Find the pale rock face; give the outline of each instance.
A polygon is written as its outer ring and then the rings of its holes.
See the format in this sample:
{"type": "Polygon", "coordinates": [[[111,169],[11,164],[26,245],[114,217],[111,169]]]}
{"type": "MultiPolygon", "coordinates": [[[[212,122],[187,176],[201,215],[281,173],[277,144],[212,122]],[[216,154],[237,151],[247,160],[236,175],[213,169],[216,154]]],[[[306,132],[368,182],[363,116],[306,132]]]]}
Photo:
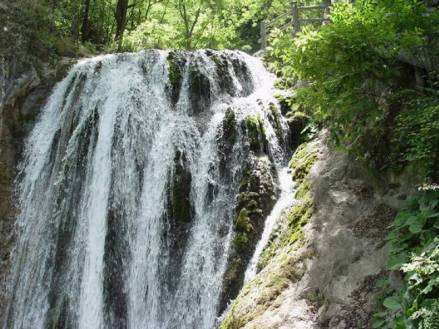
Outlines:
{"type": "MultiPolygon", "coordinates": [[[[306,146],[307,152],[316,152],[319,158],[310,171],[306,179],[310,183],[314,208],[312,217],[304,227],[304,239],[294,246],[280,247],[257,276],[242,289],[240,294],[230,309],[222,328],[235,328],[226,320],[234,318],[233,324],[238,328],[282,328],[286,329],[301,328],[331,328],[335,329],[368,328],[375,303],[374,297],[379,290],[374,286],[379,277],[385,275],[385,267],[388,251],[384,238],[388,232],[395,213],[394,207],[400,207],[404,196],[414,192],[402,184],[395,184],[393,189],[379,189],[380,182],[375,182],[358,163],[346,156],[328,148],[325,134],[321,133],[318,138],[306,146]],[[275,275],[284,282],[278,286],[273,284],[275,275]],[[289,266],[282,266],[286,261],[289,266]]],[[[271,239],[275,241],[287,228],[285,215],[279,219],[277,231],[271,239]]]]}

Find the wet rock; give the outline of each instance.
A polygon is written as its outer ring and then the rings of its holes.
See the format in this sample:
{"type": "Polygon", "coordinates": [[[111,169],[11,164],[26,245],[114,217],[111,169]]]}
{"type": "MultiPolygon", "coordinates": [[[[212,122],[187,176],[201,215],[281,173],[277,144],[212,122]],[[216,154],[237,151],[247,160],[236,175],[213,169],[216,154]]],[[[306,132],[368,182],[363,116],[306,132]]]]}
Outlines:
{"type": "Polygon", "coordinates": [[[183,76],[183,72],[185,64],[185,57],[179,56],[181,54],[174,52],[170,52],[167,58],[168,68],[168,73],[169,81],[171,85],[171,98],[174,104],[177,103],[183,81],[182,82],[183,76]]]}
{"type": "Polygon", "coordinates": [[[206,74],[202,71],[200,67],[201,63],[195,63],[189,66],[189,89],[190,97],[192,114],[196,116],[202,112],[209,107],[212,99],[211,90],[211,83],[209,79],[206,74]]]}
{"type": "Polygon", "coordinates": [[[266,156],[260,157],[252,156],[244,171],[241,182],[237,199],[236,217],[234,221],[234,236],[232,249],[228,261],[228,265],[224,277],[220,305],[220,313],[224,310],[228,302],[232,299],[236,297],[243,283],[245,270],[259,240],[264,227],[264,220],[271,210],[276,200],[277,194],[277,190],[275,169],[273,165],[266,156]]]}
{"type": "Polygon", "coordinates": [[[170,189],[169,212],[169,216],[172,221],[172,226],[176,226],[176,230],[180,224],[190,223],[193,217],[194,211],[190,196],[191,194],[191,186],[192,176],[190,170],[189,172],[186,156],[183,152],[177,150],[174,160],[174,170],[171,181],[170,189]]]}
{"type": "Polygon", "coordinates": [[[17,172],[17,165],[21,157],[25,137],[31,129],[42,105],[44,104],[54,85],[61,80],[75,60],[65,58],[49,65],[29,52],[29,37],[19,24],[22,14],[19,7],[11,2],[0,6],[0,21],[7,27],[7,31],[2,30],[0,37],[0,242],[0,280],[2,284],[0,290],[0,315],[5,309],[5,284],[10,265],[9,257],[14,238],[14,222],[16,211],[14,204],[14,182],[17,172]]]}
{"type": "Polygon", "coordinates": [[[250,150],[256,153],[267,153],[268,148],[268,144],[265,133],[263,125],[262,120],[259,116],[248,116],[245,121],[245,131],[248,138],[249,143],[250,147],[250,150]]]}
{"type": "Polygon", "coordinates": [[[296,204],[280,218],[267,247],[261,255],[260,270],[255,279],[244,286],[232,305],[221,326],[222,329],[241,328],[331,328],[370,328],[370,322],[379,288],[376,284],[381,276],[386,275],[385,271],[388,249],[384,238],[393,217],[395,198],[389,198],[389,194],[396,195],[402,191],[409,194],[404,183],[395,190],[382,188],[367,172],[362,165],[349,157],[327,147],[325,134],[321,134],[319,139],[299,148],[291,164],[293,175],[298,183],[296,193],[296,204]],[[299,314],[293,315],[291,310],[300,309],[299,314]],[[296,231],[291,227],[301,227],[301,231],[296,231]]]}

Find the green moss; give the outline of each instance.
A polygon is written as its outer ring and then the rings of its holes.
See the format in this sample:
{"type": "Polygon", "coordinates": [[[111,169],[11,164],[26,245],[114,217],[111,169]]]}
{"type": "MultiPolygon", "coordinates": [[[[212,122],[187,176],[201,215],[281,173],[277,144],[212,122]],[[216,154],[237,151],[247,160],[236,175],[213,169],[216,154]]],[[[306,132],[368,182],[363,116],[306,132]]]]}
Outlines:
{"type": "Polygon", "coordinates": [[[249,244],[249,239],[247,235],[247,233],[241,232],[237,232],[234,239],[234,244],[235,250],[239,253],[243,253],[248,250],[249,247],[248,242],[249,244]]]}
{"type": "MultiPolygon", "coordinates": [[[[259,194],[255,192],[242,192],[238,194],[237,201],[237,208],[240,209],[244,207],[252,208],[255,204],[256,202],[256,206],[260,203],[258,202],[259,196],[259,194]]],[[[244,187],[249,187],[246,185],[244,185],[244,182],[241,182],[241,186],[244,187]]]]}
{"type": "Polygon", "coordinates": [[[261,255],[257,268],[264,268],[274,256],[278,250],[290,245],[295,245],[300,246],[300,243],[304,238],[303,226],[307,224],[311,218],[314,210],[311,181],[309,177],[310,170],[318,158],[317,153],[314,147],[311,143],[304,143],[297,149],[290,162],[290,166],[293,172],[293,177],[298,184],[295,196],[297,203],[291,210],[287,216],[287,229],[282,230],[275,239],[270,242],[261,255]]]}
{"type": "Polygon", "coordinates": [[[236,139],[236,123],[237,123],[234,111],[230,108],[226,110],[226,111],[223,122],[223,138],[231,145],[235,143],[236,139]]]}
{"type": "Polygon", "coordinates": [[[177,58],[176,58],[174,53],[172,51],[168,56],[167,60],[168,70],[168,75],[172,90],[172,97],[174,102],[178,101],[178,97],[181,85],[182,79],[182,73],[180,68],[177,62],[177,58]]]}
{"type": "Polygon", "coordinates": [[[217,68],[220,67],[222,67],[224,64],[222,59],[218,55],[214,54],[214,55],[210,57],[211,59],[215,64],[217,68]]]}
{"type": "Polygon", "coordinates": [[[241,209],[238,216],[235,221],[235,231],[238,232],[250,232],[253,228],[253,227],[250,222],[249,213],[247,209],[243,208],[244,209],[241,209]]]}
{"type": "Polygon", "coordinates": [[[232,282],[236,281],[237,278],[242,274],[244,270],[243,265],[241,259],[234,259],[229,266],[226,271],[224,277],[224,282],[225,284],[229,284],[232,282]]]}
{"type": "Polygon", "coordinates": [[[307,258],[312,257],[312,252],[304,253],[299,256],[292,256],[292,254],[287,254],[277,255],[272,267],[265,272],[263,277],[258,276],[246,285],[241,291],[239,295],[235,300],[220,327],[222,329],[242,328],[248,323],[262,314],[270,307],[274,305],[277,298],[292,282],[296,282],[304,275],[303,263],[307,258]]]}
{"type": "Polygon", "coordinates": [[[245,324],[241,319],[239,316],[235,316],[234,307],[232,307],[227,316],[222,323],[220,327],[220,329],[238,329],[242,328],[245,324]]]}
{"type": "Polygon", "coordinates": [[[255,152],[259,152],[264,149],[265,139],[265,133],[262,121],[259,115],[255,116],[250,116],[246,118],[245,123],[247,133],[247,137],[249,138],[250,145],[250,149],[255,152]]]}
{"type": "Polygon", "coordinates": [[[271,259],[277,254],[279,250],[288,246],[294,246],[294,248],[299,247],[304,239],[304,234],[303,227],[308,223],[312,216],[314,211],[311,192],[309,190],[298,202],[296,206],[292,208],[287,217],[287,228],[280,233],[264,250],[260,257],[257,267],[261,269],[267,266],[271,259]]]}
{"type": "Polygon", "coordinates": [[[225,77],[229,75],[227,63],[227,61],[223,59],[219,56],[217,55],[215,55],[211,57],[212,60],[215,64],[218,76],[219,77],[225,77]]]}
{"type": "Polygon", "coordinates": [[[299,146],[296,151],[291,160],[289,165],[292,170],[293,174],[293,179],[298,183],[302,183],[305,178],[309,173],[312,167],[318,158],[316,150],[313,150],[309,143],[304,143],[299,146]]]}
{"type": "Polygon", "coordinates": [[[169,79],[171,83],[171,84],[176,85],[174,84],[179,84],[182,77],[180,68],[179,67],[176,62],[176,60],[172,52],[168,57],[167,59],[168,67],[169,79]]]}
{"type": "Polygon", "coordinates": [[[301,204],[295,207],[291,211],[288,216],[288,224],[289,228],[288,237],[288,243],[292,244],[304,239],[303,227],[309,222],[313,213],[313,206],[309,191],[301,202],[301,204]]]}
{"type": "Polygon", "coordinates": [[[302,199],[306,197],[311,189],[311,182],[309,179],[305,178],[297,188],[295,194],[295,198],[298,199],[302,199]]]}
{"type": "Polygon", "coordinates": [[[270,104],[270,114],[269,118],[273,127],[274,127],[276,134],[276,135],[279,140],[283,140],[284,136],[284,134],[281,122],[281,114],[279,110],[275,104],[270,104]]]}

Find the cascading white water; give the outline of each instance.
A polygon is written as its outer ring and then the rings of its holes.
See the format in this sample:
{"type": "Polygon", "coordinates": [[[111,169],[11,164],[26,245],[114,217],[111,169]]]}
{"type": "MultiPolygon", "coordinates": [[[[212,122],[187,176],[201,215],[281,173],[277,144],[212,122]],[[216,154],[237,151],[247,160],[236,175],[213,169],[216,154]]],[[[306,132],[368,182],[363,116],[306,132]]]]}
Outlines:
{"type": "Polygon", "coordinates": [[[243,120],[252,114],[262,118],[268,145],[267,156],[278,166],[284,159],[283,145],[267,115],[270,102],[275,102],[272,96],[273,77],[266,72],[258,60],[237,51],[177,53],[181,76],[177,88],[169,52],[152,50],[133,54],[108,55],[80,61],[55,89],[27,141],[18,188],[20,213],[18,219],[19,238],[14,253],[10,290],[11,298],[2,328],[10,329],[76,328],[83,329],[126,328],[159,329],[214,328],[233,230],[235,199],[238,190],[242,164],[249,153],[245,135],[240,127],[243,120]],[[222,148],[223,123],[226,111],[232,109],[237,119],[236,129],[238,136],[229,155],[222,148]]]}

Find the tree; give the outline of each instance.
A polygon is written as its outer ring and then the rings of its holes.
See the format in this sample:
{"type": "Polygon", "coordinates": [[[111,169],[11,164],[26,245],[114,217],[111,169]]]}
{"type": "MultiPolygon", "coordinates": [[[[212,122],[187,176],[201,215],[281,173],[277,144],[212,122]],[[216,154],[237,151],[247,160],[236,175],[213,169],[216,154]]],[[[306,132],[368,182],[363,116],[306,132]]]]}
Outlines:
{"type": "Polygon", "coordinates": [[[89,36],[89,22],[90,4],[90,0],[84,0],[84,3],[83,8],[84,6],[83,13],[82,21],[81,34],[81,38],[83,42],[87,41],[89,36]]]}
{"type": "Polygon", "coordinates": [[[117,2],[115,14],[116,26],[115,42],[116,41],[118,45],[118,49],[121,49],[122,42],[123,40],[123,36],[126,25],[127,14],[128,8],[128,4],[129,0],[118,0],[117,2]]]}
{"type": "Polygon", "coordinates": [[[179,15],[182,20],[184,25],[185,47],[187,49],[192,49],[192,41],[194,30],[199,20],[202,7],[204,1],[196,1],[195,3],[185,0],[178,0],[177,5],[179,15]]]}

